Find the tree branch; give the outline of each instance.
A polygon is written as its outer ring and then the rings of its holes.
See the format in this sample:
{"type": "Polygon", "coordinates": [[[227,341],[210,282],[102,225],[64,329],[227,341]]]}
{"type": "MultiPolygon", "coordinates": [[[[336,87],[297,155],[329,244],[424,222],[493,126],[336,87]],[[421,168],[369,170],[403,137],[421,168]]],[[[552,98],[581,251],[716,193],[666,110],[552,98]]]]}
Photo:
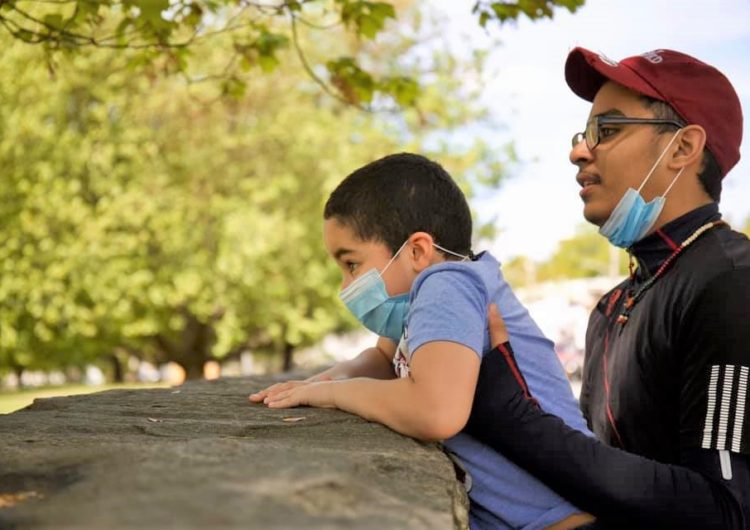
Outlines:
{"type": "Polygon", "coordinates": [[[294,13],[290,10],[289,10],[292,33],[292,38],[293,44],[303,68],[306,72],[323,90],[326,93],[337,100],[347,105],[355,106],[357,108],[361,110],[370,111],[362,106],[346,99],[331,90],[329,85],[319,78],[310,66],[303,52],[300,44],[297,30],[296,17],[294,13]]]}

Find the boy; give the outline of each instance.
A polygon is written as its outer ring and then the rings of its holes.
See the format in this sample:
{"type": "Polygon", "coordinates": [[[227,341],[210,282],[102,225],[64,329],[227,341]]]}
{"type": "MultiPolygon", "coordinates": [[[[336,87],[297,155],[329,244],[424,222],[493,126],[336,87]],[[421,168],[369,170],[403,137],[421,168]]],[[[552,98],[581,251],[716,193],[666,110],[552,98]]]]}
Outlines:
{"type": "Polygon", "coordinates": [[[527,355],[518,360],[536,398],[578,430],[587,430],[566,378],[552,347],[502,279],[498,262],[486,252],[474,257],[470,249],[472,224],[469,208],[462,192],[441,166],[420,156],[406,153],[388,156],[363,167],[348,176],[331,195],[324,210],[324,237],[326,248],[343,272],[341,299],[366,327],[381,336],[374,347],[304,382],[281,382],[249,397],[276,409],[301,405],[338,408],[384,424],[405,435],[424,440],[441,440],[452,457],[467,471],[471,528],[572,528],[584,522],[586,516],[514,464],[461,431],[470,415],[482,353],[491,350],[486,322],[489,303],[498,304],[513,339],[527,355]]]}

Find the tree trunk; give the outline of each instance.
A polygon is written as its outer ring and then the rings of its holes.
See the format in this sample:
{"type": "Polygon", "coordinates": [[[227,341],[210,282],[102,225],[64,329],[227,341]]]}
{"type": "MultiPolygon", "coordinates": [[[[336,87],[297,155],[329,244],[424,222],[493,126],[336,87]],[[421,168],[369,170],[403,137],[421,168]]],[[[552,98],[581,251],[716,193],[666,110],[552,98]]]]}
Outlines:
{"type": "Polygon", "coordinates": [[[157,342],[164,353],[167,360],[177,362],[185,371],[186,379],[199,379],[203,377],[203,366],[211,358],[209,352],[215,337],[214,331],[211,325],[202,322],[189,312],[185,312],[186,323],[179,340],[171,341],[161,335],[156,337],[157,342]]]}
{"type": "Polygon", "coordinates": [[[286,372],[290,371],[293,367],[293,362],[294,346],[285,341],[283,352],[283,362],[282,371],[286,372]]]}
{"type": "Polygon", "coordinates": [[[20,365],[13,363],[12,366],[13,373],[15,374],[17,382],[17,389],[20,390],[24,388],[22,380],[22,376],[24,372],[24,367],[20,365]]]}
{"type": "Polygon", "coordinates": [[[124,373],[122,365],[119,358],[116,353],[112,353],[108,355],[113,371],[113,382],[118,383],[124,383],[124,373]]]}

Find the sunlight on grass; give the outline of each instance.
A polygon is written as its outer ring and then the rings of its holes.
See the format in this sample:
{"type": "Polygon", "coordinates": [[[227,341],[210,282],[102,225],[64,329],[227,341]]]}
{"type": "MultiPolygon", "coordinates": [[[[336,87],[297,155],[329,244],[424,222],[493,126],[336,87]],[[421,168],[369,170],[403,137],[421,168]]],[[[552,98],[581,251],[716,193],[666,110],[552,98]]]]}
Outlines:
{"type": "Polygon", "coordinates": [[[23,391],[0,391],[0,414],[5,414],[13,412],[29,405],[37,398],[44,398],[84,394],[116,389],[165,388],[171,386],[167,384],[152,383],[150,384],[144,383],[126,383],[128,384],[87,385],[66,385],[54,387],[46,387],[22,390],[23,391]]]}

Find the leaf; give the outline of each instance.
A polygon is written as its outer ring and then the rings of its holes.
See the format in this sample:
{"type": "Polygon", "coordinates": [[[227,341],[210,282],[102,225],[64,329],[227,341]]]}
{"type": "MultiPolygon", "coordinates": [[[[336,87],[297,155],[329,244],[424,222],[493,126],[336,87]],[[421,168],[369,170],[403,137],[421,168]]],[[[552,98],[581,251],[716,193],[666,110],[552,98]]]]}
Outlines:
{"type": "Polygon", "coordinates": [[[395,18],[395,10],[392,4],[384,2],[372,2],[361,0],[353,1],[338,2],[343,4],[341,15],[342,21],[349,27],[354,27],[357,33],[366,37],[372,40],[384,27],[386,20],[390,18],[395,18]]]}
{"type": "Polygon", "coordinates": [[[236,99],[242,98],[245,94],[247,88],[247,84],[243,81],[234,77],[225,80],[222,84],[222,91],[224,94],[236,99]]]}
{"type": "Polygon", "coordinates": [[[170,22],[162,17],[162,12],[166,11],[169,7],[169,0],[133,0],[133,3],[141,10],[140,18],[147,22],[151,28],[158,30],[164,30],[170,27],[170,22]]]}
{"type": "Polygon", "coordinates": [[[52,29],[56,30],[60,30],[63,25],[63,18],[60,14],[54,13],[52,14],[48,14],[44,16],[44,21],[45,25],[52,29]]]}
{"type": "Polygon", "coordinates": [[[15,37],[25,42],[32,43],[36,42],[36,38],[34,34],[28,30],[22,29],[18,29],[14,34],[15,37]]]}
{"type": "Polygon", "coordinates": [[[274,55],[266,56],[261,55],[258,59],[258,63],[261,69],[265,73],[269,73],[276,69],[280,63],[280,62],[274,55]]]}
{"type": "Polygon", "coordinates": [[[405,77],[394,77],[382,81],[379,88],[384,92],[392,96],[400,106],[405,107],[413,106],[416,102],[420,91],[418,83],[413,79],[405,77]]]}
{"type": "Polygon", "coordinates": [[[203,10],[200,4],[194,2],[189,5],[188,12],[183,19],[186,24],[193,28],[197,27],[203,19],[203,10]]]}
{"type": "Polygon", "coordinates": [[[125,42],[124,37],[125,33],[130,26],[135,24],[133,19],[129,17],[124,17],[117,26],[115,30],[115,34],[118,38],[118,42],[122,44],[125,42]]]}
{"type": "Polygon", "coordinates": [[[370,74],[361,69],[352,57],[343,57],[333,61],[329,61],[326,65],[331,75],[331,83],[338,89],[340,94],[348,101],[354,104],[371,103],[375,89],[375,82],[370,74]]]}
{"type": "Polygon", "coordinates": [[[291,12],[300,12],[302,9],[302,5],[300,1],[294,0],[290,0],[286,2],[286,8],[291,12]]]}

